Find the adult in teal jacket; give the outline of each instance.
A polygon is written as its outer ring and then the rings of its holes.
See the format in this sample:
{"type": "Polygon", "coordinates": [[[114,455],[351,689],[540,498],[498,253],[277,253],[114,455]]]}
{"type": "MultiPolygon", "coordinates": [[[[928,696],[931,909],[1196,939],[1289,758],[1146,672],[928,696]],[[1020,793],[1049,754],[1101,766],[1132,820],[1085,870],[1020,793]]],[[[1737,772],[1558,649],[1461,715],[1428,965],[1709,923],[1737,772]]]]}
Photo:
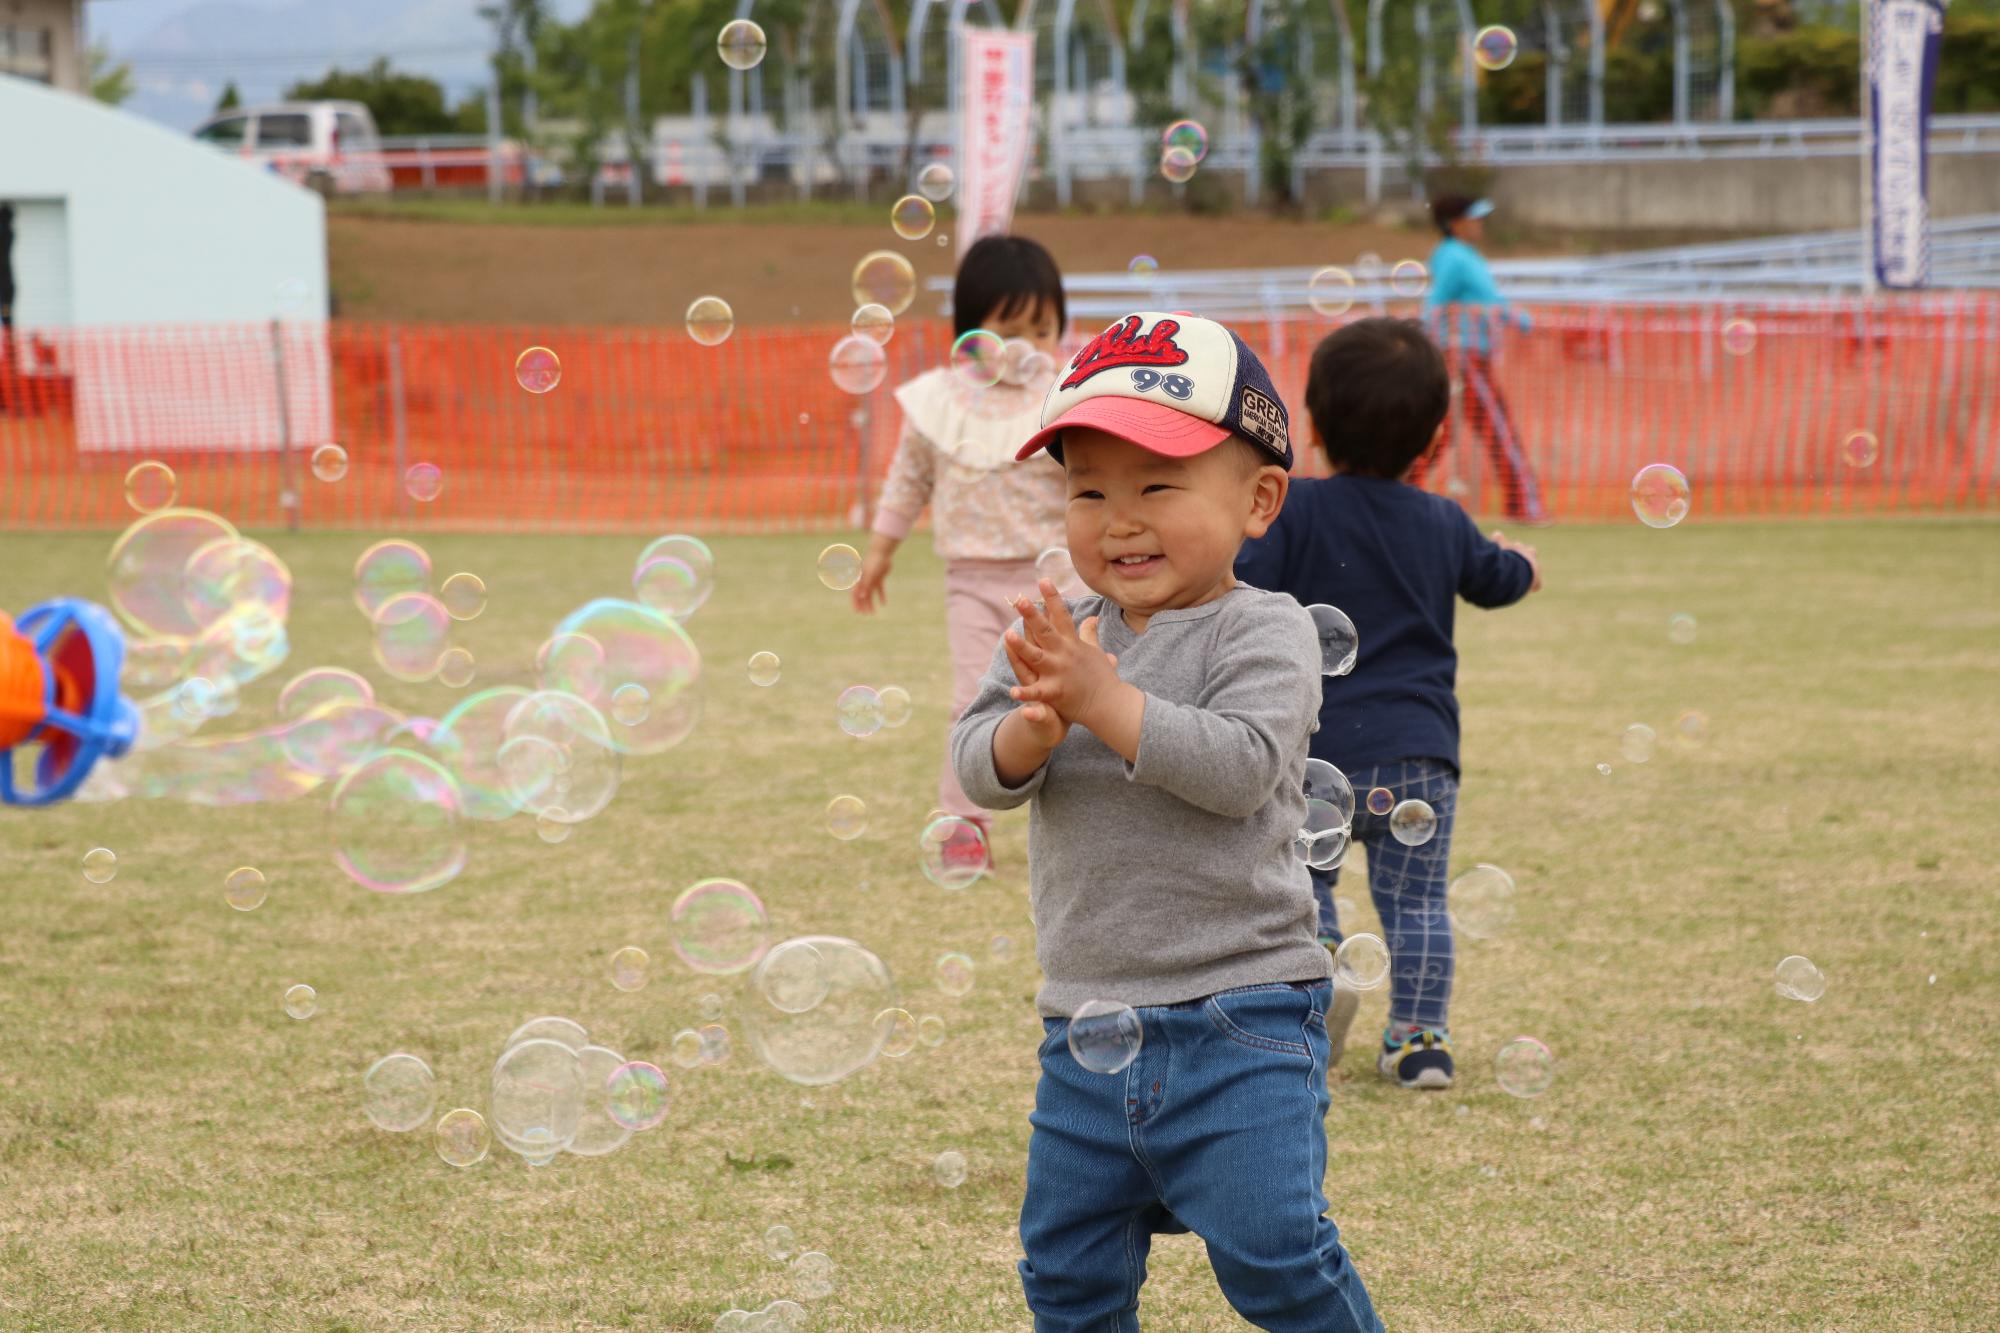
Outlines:
{"type": "MultiPolygon", "coordinates": [[[[1432,216],[1443,237],[1430,259],[1430,286],[1424,302],[1424,319],[1456,368],[1463,385],[1463,418],[1470,432],[1482,442],[1501,488],[1506,516],[1531,523],[1547,522],[1546,509],[1522,440],[1492,371],[1496,331],[1507,323],[1524,332],[1531,326],[1527,314],[1512,308],[1499,293],[1487,262],[1475,247],[1483,238],[1485,217],[1493,211],[1491,201],[1444,193],[1432,201],[1432,216]]],[[[1450,445],[1450,419],[1446,436],[1432,462],[1450,445]]]]}

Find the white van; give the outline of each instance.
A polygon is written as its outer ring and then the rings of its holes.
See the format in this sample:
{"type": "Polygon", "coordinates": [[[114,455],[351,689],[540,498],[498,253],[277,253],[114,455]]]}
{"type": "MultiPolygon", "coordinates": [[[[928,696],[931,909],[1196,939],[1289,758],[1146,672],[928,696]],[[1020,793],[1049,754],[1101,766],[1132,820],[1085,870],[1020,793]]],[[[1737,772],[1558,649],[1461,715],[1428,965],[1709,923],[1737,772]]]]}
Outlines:
{"type": "Polygon", "coordinates": [[[195,131],[195,138],[259,163],[324,195],[386,193],[391,189],[391,175],[383,160],[380,138],[367,105],[350,101],[321,101],[274,104],[236,109],[213,116],[195,131]]]}

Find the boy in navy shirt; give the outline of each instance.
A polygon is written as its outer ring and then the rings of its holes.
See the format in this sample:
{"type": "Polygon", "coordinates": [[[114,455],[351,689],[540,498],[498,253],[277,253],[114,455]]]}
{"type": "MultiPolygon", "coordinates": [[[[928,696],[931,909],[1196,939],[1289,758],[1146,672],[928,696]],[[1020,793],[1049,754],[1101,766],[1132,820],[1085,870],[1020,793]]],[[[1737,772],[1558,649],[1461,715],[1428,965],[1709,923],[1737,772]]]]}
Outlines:
{"type": "MultiPolygon", "coordinates": [[[[1454,1071],[1446,1016],[1455,960],[1447,904],[1447,866],[1459,776],[1453,623],[1456,597],[1486,609],[1509,605],[1541,586],[1534,549],[1494,532],[1488,540],[1455,502],[1419,489],[1405,480],[1436,440],[1449,408],[1449,378],[1441,352],[1415,321],[1371,317],[1348,325],[1323,340],[1313,354],[1306,397],[1315,440],[1326,453],[1334,476],[1294,480],[1278,520],[1263,538],[1243,544],[1235,571],[1244,583],[1344,609],[1356,626],[1360,652],[1351,674],[1324,679],[1321,714],[1310,753],[1343,770],[1358,796],[1352,838],[1367,847],[1370,888],[1392,956],[1390,1011],[1377,1069],[1407,1088],[1448,1088],[1454,1071]],[[1426,801],[1436,813],[1436,833],[1419,846],[1405,846],[1390,835],[1388,806],[1412,798],[1426,801]]],[[[1332,947],[1340,938],[1332,896],[1338,869],[1313,872],[1321,941],[1332,947]]],[[[1343,987],[1327,1017],[1336,1061],[1358,998],[1343,987]]]]}

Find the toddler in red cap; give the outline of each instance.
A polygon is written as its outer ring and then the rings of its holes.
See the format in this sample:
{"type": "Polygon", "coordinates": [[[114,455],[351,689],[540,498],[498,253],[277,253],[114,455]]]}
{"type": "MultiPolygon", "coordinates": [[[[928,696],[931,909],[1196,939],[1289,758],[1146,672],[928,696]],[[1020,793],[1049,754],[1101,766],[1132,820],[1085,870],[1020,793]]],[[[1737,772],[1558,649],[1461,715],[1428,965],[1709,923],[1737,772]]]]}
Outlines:
{"type": "Polygon", "coordinates": [[[1381,1328],[1321,1193],[1326,1164],[1328,954],[1316,943],[1312,885],[1290,848],[1304,820],[1303,771],[1320,698],[1319,649],[1313,621],[1292,597],[1239,585],[1231,569],[1240,544],[1265,532],[1284,504],[1292,456],[1286,411],[1260,361],[1229,328],[1196,317],[1142,311],[1108,327],[1061,368],[1022,458],[1046,448],[1066,470],[1068,552],[1091,594],[1066,603],[1045,580],[1040,605],[1025,599],[952,736],[952,764],[967,795],[987,809],[1031,804],[1030,865],[1045,1029],[1021,1224],[1026,1300],[1042,1333],[1134,1330],[1151,1235],[1189,1229],[1202,1237],[1225,1297],[1254,1326],[1291,1333],[1347,1333],[1381,1328]]]}

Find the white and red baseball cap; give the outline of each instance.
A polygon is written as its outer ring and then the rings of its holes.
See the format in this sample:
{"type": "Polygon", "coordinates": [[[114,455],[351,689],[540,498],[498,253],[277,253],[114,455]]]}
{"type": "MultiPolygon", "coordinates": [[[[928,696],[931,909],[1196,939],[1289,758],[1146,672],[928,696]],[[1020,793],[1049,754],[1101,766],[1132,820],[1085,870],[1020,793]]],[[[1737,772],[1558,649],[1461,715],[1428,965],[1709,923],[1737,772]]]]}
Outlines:
{"type": "Polygon", "coordinates": [[[1138,312],[1125,316],[1092,339],[1063,367],[1044,400],[1038,432],[1020,449],[1016,459],[1024,459],[1045,447],[1060,461],[1061,435],[1069,429],[1094,428],[1165,457],[1191,457],[1237,434],[1268,453],[1272,461],[1289,470],[1293,462],[1287,411],[1261,361],[1234,332],[1217,322],[1182,313],[1138,312]]]}

